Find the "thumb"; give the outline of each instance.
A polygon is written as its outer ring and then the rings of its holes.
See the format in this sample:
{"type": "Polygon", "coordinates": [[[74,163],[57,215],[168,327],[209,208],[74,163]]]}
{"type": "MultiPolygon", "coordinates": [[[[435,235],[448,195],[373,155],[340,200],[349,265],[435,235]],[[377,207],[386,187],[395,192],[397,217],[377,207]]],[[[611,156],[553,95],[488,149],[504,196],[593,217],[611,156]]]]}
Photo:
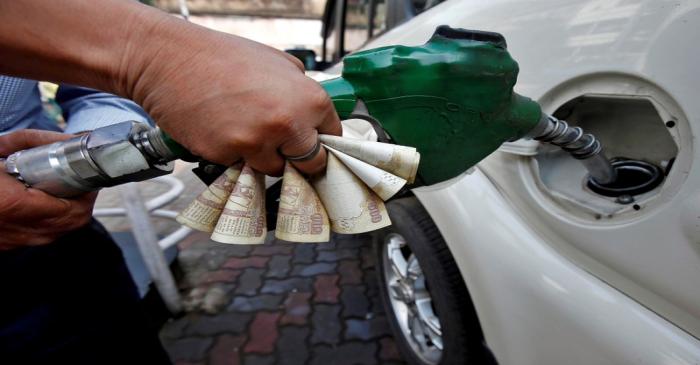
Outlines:
{"type": "Polygon", "coordinates": [[[0,136],[0,156],[4,157],[18,151],[52,143],[76,137],[73,135],[56,132],[30,129],[25,129],[6,134],[0,136]]]}
{"type": "Polygon", "coordinates": [[[36,217],[45,217],[56,216],[67,213],[70,207],[70,200],[56,198],[42,191],[36,189],[28,188],[11,176],[0,171],[0,186],[3,190],[4,196],[0,198],[0,214],[8,214],[10,211],[12,215],[17,216],[32,215],[36,217]]]}

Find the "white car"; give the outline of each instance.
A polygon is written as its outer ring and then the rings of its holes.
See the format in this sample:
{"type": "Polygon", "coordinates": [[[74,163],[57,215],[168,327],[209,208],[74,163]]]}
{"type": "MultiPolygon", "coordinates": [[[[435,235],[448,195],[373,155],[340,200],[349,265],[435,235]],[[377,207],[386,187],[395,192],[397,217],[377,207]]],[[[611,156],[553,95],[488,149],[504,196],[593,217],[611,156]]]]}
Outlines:
{"type": "MultiPolygon", "coordinates": [[[[383,298],[402,354],[412,364],[590,365],[607,364],[700,364],[700,159],[696,158],[700,123],[700,0],[551,0],[547,1],[451,0],[440,4],[369,41],[363,49],[393,44],[416,45],[426,42],[438,25],[494,31],[505,35],[509,51],[521,68],[515,92],[537,100],[545,111],[595,134],[602,142],[608,156],[643,161],[660,167],[664,175],[662,181],[648,192],[609,197],[593,192],[585,182],[586,172],[582,165],[563,152],[528,140],[508,144],[462,175],[438,185],[415,188],[412,196],[388,203],[394,226],[375,235],[383,298]]],[[[326,72],[338,74],[341,65],[326,72]]]]}

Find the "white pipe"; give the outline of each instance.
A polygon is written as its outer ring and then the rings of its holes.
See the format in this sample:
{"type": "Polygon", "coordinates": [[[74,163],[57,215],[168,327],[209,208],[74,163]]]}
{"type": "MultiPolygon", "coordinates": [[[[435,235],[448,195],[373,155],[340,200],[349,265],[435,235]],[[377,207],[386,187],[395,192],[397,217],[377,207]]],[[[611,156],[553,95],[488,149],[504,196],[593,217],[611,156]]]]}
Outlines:
{"type": "MultiPolygon", "coordinates": [[[[170,203],[178,198],[185,188],[185,185],[177,178],[170,176],[160,176],[149,181],[170,185],[171,188],[167,191],[150,200],[145,203],[146,209],[150,212],[170,203]]],[[[98,208],[93,211],[93,216],[122,216],[126,214],[124,208],[98,208]]],[[[175,218],[174,217],[167,217],[169,218],[175,218]]]]}
{"type": "MultiPolygon", "coordinates": [[[[182,226],[159,241],[159,244],[163,250],[164,250],[175,244],[188,235],[192,230],[190,227],[182,226]]],[[[157,217],[174,219],[179,213],[174,211],[168,210],[163,210],[159,209],[152,212],[150,214],[157,217]]]]}
{"type": "Polygon", "coordinates": [[[171,189],[144,203],[139,193],[137,184],[133,183],[123,185],[120,191],[123,201],[124,207],[94,209],[93,216],[101,217],[127,216],[131,223],[132,231],[147,268],[165,304],[172,313],[182,312],[182,303],[176,284],[164,255],[163,251],[180,241],[192,231],[190,228],[182,226],[159,241],[150,221],[150,216],[173,219],[179,214],[175,211],[159,209],[177,199],[184,190],[185,186],[180,180],[172,176],[163,176],[150,180],[158,183],[169,185],[171,189]]]}
{"type": "MultiPolygon", "coordinates": [[[[182,225],[181,227],[158,241],[160,246],[164,251],[184,238],[193,230],[182,225]]],[[[99,209],[94,209],[93,215],[97,217],[106,217],[125,216],[127,211],[123,208],[103,208],[99,209]]],[[[173,219],[179,214],[178,212],[167,210],[158,209],[151,212],[151,216],[173,219]]]]}
{"type": "Polygon", "coordinates": [[[167,236],[160,240],[158,243],[161,249],[165,250],[174,245],[191,233],[193,231],[189,227],[181,226],[179,229],[171,233],[167,236]]]}
{"type": "Polygon", "coordinates": [[[164,302],[170,311],[175,314],[181,312],[183,308],[179,292],[174,279],[157,238],[156,234],[150,222],[149,214],[138,190],[138,185],[135,183],[129,183],[121,186],[120,191],[126,210],[127,216],[131,222],[132,231],[143,259],[156,287],[161,295],[164,302]]]}
{"type": "Polygon", "coordinates": [[[177,199],[184,190],[185,186],[180,180],[172,176],[162,176],[149,180],[158,183],[162,183],[171,186],[170,190],[150,200],[145,204],[148,211],[156,209],[168,204],[173,201],[177,199]]]}

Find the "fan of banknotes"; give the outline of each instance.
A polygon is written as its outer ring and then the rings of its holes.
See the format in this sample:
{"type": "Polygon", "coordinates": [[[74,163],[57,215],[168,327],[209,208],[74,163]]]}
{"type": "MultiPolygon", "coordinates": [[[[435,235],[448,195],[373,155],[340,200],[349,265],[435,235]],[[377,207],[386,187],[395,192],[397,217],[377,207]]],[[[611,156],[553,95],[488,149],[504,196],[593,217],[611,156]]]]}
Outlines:
{"type": "MultiPolygon", "coordinates": [[[[288,162],[284,170],[275,235],[278,239],[294,242],[324,242],[329,240],[331,231],[346,234],[362,233],[382,228],[391,224],[389,217],[383,202],[397,193],[406,184],[414,181],[420,157],[415,148],[384,143],[321,134],[320,139],[323,146],[329,152],[325,173],[307,179],[288,162]]],[[[229,168],[176,217],[178,222],[194,229],[212,233],[211,239],[218,242],[237,244],[263,244],[266,234],[265,189],[265,176],[243,163],[239,163],[229,168]]]]}

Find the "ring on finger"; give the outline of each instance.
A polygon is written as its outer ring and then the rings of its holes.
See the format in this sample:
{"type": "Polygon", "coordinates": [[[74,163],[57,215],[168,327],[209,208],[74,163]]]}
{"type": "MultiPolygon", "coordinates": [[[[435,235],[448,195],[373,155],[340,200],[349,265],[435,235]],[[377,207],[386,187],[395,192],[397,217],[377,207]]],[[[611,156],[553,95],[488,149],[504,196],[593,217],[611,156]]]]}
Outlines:
{"type": "Polygon", "coordinates": [[[295,156],[290,156],[283,154],[282,154],[288,161],[295,162],[302,162],[311,160],[317,156],[320,150],[321,146],[320,140],[317,140],[313,148],[311,149],[307,152],[301,155],[295,156]]]}

